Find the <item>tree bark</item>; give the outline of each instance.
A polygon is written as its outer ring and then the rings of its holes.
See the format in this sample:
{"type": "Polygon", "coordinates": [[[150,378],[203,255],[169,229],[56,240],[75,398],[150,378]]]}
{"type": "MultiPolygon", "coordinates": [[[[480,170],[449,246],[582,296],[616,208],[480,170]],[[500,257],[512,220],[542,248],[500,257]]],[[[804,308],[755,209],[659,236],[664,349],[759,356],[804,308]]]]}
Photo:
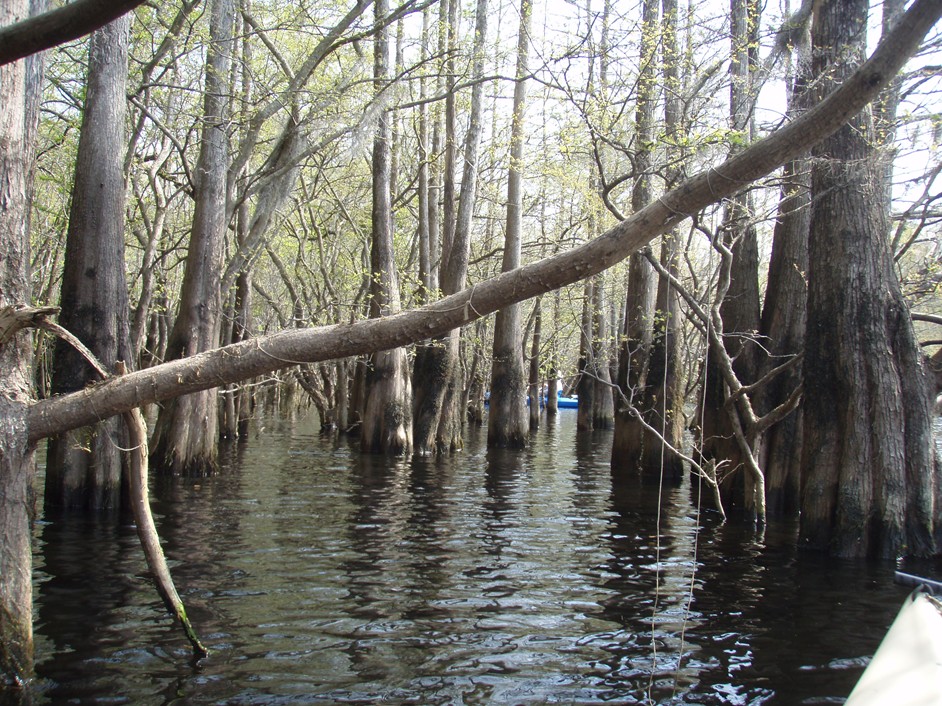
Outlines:
{"type": "MultiPolygon", "coordinates": [[[[523,359],[521,322],[519,305],[512,304],[501,309],[495,317],[490,398],[488,420],[488,448],[522,448],[528,444],[529,430],[525,401],[527,385],[523,359]]],[[[526,77],[528,72],[530,0],[521,0],[512,120],[506,231],[502,267],[504,274],[520,267],[523,198],[522,187],[522,168],[524,133],[524,117],[526,98],[526,77]]]]}
{"type": "MultiPolygon", "coordinates": [[[[619,368],[618,377],[619,393],[612,452],[612,468],[617,471],[638,470],[656,477],[660,474],[659,456],[660,441],[652,438],[637,415],[647,418],[649,414],[648,375],[650,348],[652,340],[655,286],[652,269],[639,252],[630,258],[625,307],[624,337],[619,348],[619,368]]],[[[632,209],[637,211],[649,203],[653,195],[653,147],[658,27],[658,1],[645,0],[642,10],[641,45],[641,70],[639,74],[635,122],[637,149],[634,162],[635,177],[632,192],[632,209]]]]}
{"type": "MultiPolygon", "coordinates": [[[[361,447],[365,452],[398,455],[412,453],[412,391],[405,348],[398,347],[378,351],[372,355],[367,377],[366,401],[361,432],[361,447]]],[[[391,174],[388,111],[381,110],[374,138],[372,162],[373,180],[370,304],[370,317],[374,319],[397,313],[401,308],[393,239],[393,224],[390,186],[391,174]]],[[[385,89],[389,71],[387,28],[383,24],[388,11],[387,0],[379,0],[374,4],[375,20],[378,28],[374,36],[374,77],[377,94],[385,89]]]]}
{"type": "Polygon", "coordinates": [[[583,300],[579,336],[579,353],[578,366],[579,378],[576,386],[579,403],[577,410],[577,431],[589,431],[593,430],[596,387],[594,375],[595,368],[593,357],[593,319],[592,308],[594,304],[594,290],[597,277],[586,279],[583,285],[583,300]]]}
{"type": "MultiPolygon", "coordinates": [[[[810,153],[787,163],[783,170],[781,193],[774,233],[760,332],[769,352],[762,369],[763,375],[789,358],[801,354],[804,347],[806,319],[808,256],[808,234],[810,222],[810,153]]],[[[799,508],[802,432],[801,413],[796,411],[768,430],[764,438],[763,466],[766,476],[767,511],[773,515],[794,514],[799,508]]],[[[792,63],[793,76],[789,92],[789,116],[799,115],[810,106],[809,93],[806,89],[810,67],[810,46],[796,46],[792,63]]],[[[760,395],[760,410],[765,413],[785,401],[801,382],[800,367],[795,368],[775,378],[760,395]]]]}
{"type": "Polygon", "coordinates": [[[593,290],[593,302],[592,323],[594,335],[593,340],[593,359],[595,367],[595,392],[592,407],[592,429],[612,429],[614,425],[615,399],[610,371],[610,364],[612,347],[609,329],[609,302],[606,295],[605,278],[601,275],[596,275],[593,290]]]}
{"type": "MultiPolygon", "coordinates": [[[[881,196],[883,185],[870,111],[863,112],[813,150],[807,342],[804,359],[805,396],[803,403],[804,436],[800,536],[801,546],[841,556],[894,558],[902,554],[929,555],[937,553],[939,469],[936,464],[926,372],[889,252],[887,220],[881,196]]],[[[824,91],[849,75],[864,56],[868,8],[866,0],[827,0],[816,10],[813,31],[813,71],[817,90],[824,91]]]]}
{"type": "MultiPolygon", "coordinates": [[[[20,332],[0,342],[0,508],[0,689],[9,686],[23,686],[33,673],[31,515],[31,484],[34,461],[34,445],[27,436],[27,409],[31,399],[32,343],[29,334],[20,332]]],[[[41,66],[37,58],[0,66],[0,182],[0,308],[29,301],[29,216],[36,123],[39,103],[41,66]]],[[[31,9],[29,0],[11,0],[0,4],[0,25],[28,15],[31,9]]]]}
{"type": "MultiPolygon", "coordinates": [[[[455,450],[462,446],[462,414],[458,406],[461,396],[457,393],[462,387],[459,377],[460,330],[456,330],[418,350],[414,370],[416,451],[422,454],[455,450]]],[[[471,99],[468,130],[465,137],[463,174],[453,235],[441,267],[441,287],[444,294],[449,295],[461,290],[466,285],[471,238],[472,221],[477,198],[478,153],[482,129],[484,83],[479,79],[483,76],[488,14],[488,0],[477,0],[472,75],[473,85],[471,99]]]]}
{"type": "MultiPolygon", "coordinates": [[[[125,188],[122,159],[126,145],[125,124],[130,17],[125,16],[96,31],[91,37],[85,104],[77,156],[61,289],[59,324],[81,340],[107,369],[113,369],[116,360],[131,361],[128,324],[128,299],[124,253],[125,188]]],[[[45,501],[46,508],[71,508],[98,511],[118,508],[121,504],[123,427],[119,419],[109,419],[93,427],[68,432],[51,439],[48,444],[45,501]]],[[[85,359],[68,343],[57,338],[51,386],[52,394],[72,393],[99,379],[85,359]]]]}
{"type": "MultiPolygon", "coordinates": [[[[717,235],[731,254],[729,285],[720,304],[724,333],[724,347],[734,362],[734,372],[744,385],[757,380],[760,349],[755,341],[760,325],[760,310],[758,276],[758,246],[752,194],[746,190],[726,203],[721,234],[717,235]]],[[[701,452],[705,457],[729,462],[729,469],[721,486],[725,506],[738,505],[749,515],[755,516],[755,490],[751,474],[742,470],[747,464],[735,437],[735,423],[729,415],[736,412],[727,403],[727,392],[716,356],[708,354],[705,363],[706,370],[700,409],[701,452]]],[[[730,154],[736,154],[752,141],[754,130],[753,108],[755,101],[754,75],[756,68],[754,55],[759,19],[759,6],[755,0],[730,0],[731,31],[730,98],[730,154]]]]}
{"type": "Polygon", "coordinates": [[[539,429],[540,411],[543,405],[542,396],[540,370],[541,331],[542,325],[541,298],[537,298],[534,304],[535,308],[535,317],[531,343],[531,348],[529,366],[529,424],[531,433],[539,429]]]}
{"type": "MultiPolygon", "coordinates": [[[[213,0],[210,27],[211,40],[206,66],[203,123],[197,169],[198,175],[195,210],[180,299],[180,308],[168,341],[167,357],[172,359],[184,358],[219,346],[222,298],[218,279],[222,264],[223,240],[227,224],[228,122],[230,107],[229,80],[232,54],[233,0],[213,0]]],[[[198,475],[215,472],[217,462],[218,410],[215,391],[206,391],[171,401],[160,410],[152,444],[152,458],[158,472],[198,475]]]]}
{"type": "MultiPolygon", "coordinates": [[[[677,451],[683,447],[684,416],[683,379],[681,368],[681,351],[682,329],[678,294],[669,277],[658,275],[652,338],[649,358],[647,407],[651,426],[663,437],[663,441],[651,439],[644,447],[657,455],[642,463],[661,467],[665,478],[676,480],[683,475],[683,462],[677,451]]],[[[673,188],[679,180],[686,156],[682,141],[680,59],[677,35],[677,4],[675,0],[662,0],[661,38],[662,76],[666,88],[664,102],[664,127],[667,145],[666,189],[673,188]]],[[[676,277],[680,252],[679,232],[675,230],[662,237],[660,261],[667,272],[676,277]]]]}

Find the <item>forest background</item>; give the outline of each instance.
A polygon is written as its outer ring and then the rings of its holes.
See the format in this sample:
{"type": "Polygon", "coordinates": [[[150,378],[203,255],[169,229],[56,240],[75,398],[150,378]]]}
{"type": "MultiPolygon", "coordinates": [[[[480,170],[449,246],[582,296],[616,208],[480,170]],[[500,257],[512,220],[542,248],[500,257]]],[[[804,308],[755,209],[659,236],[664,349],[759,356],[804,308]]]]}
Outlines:
{"type": "MultiPolygon", "coordinates": [[[[298,387],[316,407],[325,430],[358,431],[365,453],[458,453],[463,423],[488,423],[489,444],[522,447],[541,414],[524,402],[547,387],[550,415],[558,381],[579,396],[579,429],[614,426],[613,474],[677,480],[688,469],[713,490],[716,506],[763,524],[768,514],[802,513],[801,544],[845,556],[937,554],[942,526],[942,490],[932,434],[934,387],[909,313],[933,326],[939,280],[937,38],[930,38],[870,111],[841,117],[852,123],[757,183],[713,166],[751,151],[765,135],[805,113],[851,76],[866,48],[903,16],[903,4],[825,3],[813,15],[811,5],[612,3],[411,2],[403,4],[195,0],[144,6],[83,39],[47,53],[36,129],[23,154],[35,153],[28,235],[31,249],[27,295],[4,303],[60,304],[59,324],[83,342],[110,372],[119,360],[142,370],[177,358],[190,366],[170,393],[131,393],[142,401],[162,399],[150,446],[158,473],[212,473],[219,439],[240,437],[265,397],[295,405],[298,387]],[[280,331],[327,325],[326,352],[295,357],[257,344],[279,373],[214,389],[215,369],[192,356],[280,331]],[[463,291],[464,322],[499,309],[474,323],[406,348],[352,342],[357,321],[388,318],[463,291]],[[611,267],[570,258],[569,248],[616,237],[633,218],[642,228],[654,203],[667,236],[611,267]],[[555,255],[532,287],[545,295],[518,305],[482,304],[494,275],[555,255]],[[671,209],[695,173],[717,204],[671,209]],[[385,349],[362,358],[340,357],[350,348],[385,349]]],[[[28,375],[38,398],[27,425],[32,442],[50,435],[44,500],[48,511],[111,512],[122,505],[125,435],[119,420],[80,426],[105,415],[75,394],[100,377],[70,342],[36,335],[28,375]]],[[[50,327],[43,310],[31,324],[50,327]]],[[[923,345],[937,334],[920,328],[923,345]]]]}

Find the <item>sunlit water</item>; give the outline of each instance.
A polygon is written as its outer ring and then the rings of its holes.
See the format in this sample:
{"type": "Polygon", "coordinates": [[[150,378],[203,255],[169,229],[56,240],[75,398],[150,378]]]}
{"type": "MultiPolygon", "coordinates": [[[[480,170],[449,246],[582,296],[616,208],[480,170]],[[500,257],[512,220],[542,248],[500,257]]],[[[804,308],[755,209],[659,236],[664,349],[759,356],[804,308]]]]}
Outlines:
{"type": "Polygon", "coordinates": [[[526,453],[486,453],[482,432],[470,430],[466,451],[450,459],[397,461],[361,456],[351,442],[320,437],[312,420],[266,422],[248,443],[228,450],[218,477],[157,482],[153,491],[154,509],[178,588],[211,655],[195,664],[180,631],[166,615],[150,582],[133,528],[112,523],[40,522],[35,533],[38,703],[219,704],[397,703],[420,704],[766,704],[842,704],[908,591],[892,584],[893,565],[840,562],[795,553],[791,527],[772,527],[763,539],[733,523],[720,527],[714,515],[698,512],[696,487],[660,489],[634,482],[614,493],[609,465],[610,432],[577,439],[574,412],[562,411],[558,421],[541,429],[526,453]]]}

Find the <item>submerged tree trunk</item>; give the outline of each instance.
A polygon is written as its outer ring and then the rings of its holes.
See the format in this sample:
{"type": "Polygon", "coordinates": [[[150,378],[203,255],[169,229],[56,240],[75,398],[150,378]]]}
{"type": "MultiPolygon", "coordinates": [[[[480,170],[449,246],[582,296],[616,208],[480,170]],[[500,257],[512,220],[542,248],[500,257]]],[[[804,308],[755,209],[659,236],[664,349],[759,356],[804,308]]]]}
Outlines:
{"type": "Polygon", "coordinates": [[[541,334],[542,323],[541,298],[537,298],[534,304],[535,309],[529,366],[529,423],[531,432],[538,430],[541,410],[543,405],[541,385],[540,366],[541,334]]]}
{"type": "MultiPolygon", "coordinates": [[[[783,171],[781,193],[774,233],[766,293],[762,314],[761,333],[769,353],[763,368],[763,374],[803,351],[806,320],[808,256],[808,231],[810,223],[810,174],[811,162],[808,154],[786,164],[783,171]]],[[[797,410],[767,431],[764,440],[763,468],[765,472],[767,509],[770,514],[793,514],[798,510],[801,472],[802,414],[797,410]]],[[[793,59],[794,73],[790,90],[789,112],[796,116],[808,108],[807,74],[810,69],[809,46],[797,45],[793,59]]],[[[800,382],[800,366],[774,378],[762,392],[760,399],[762,411],[767,411],[784,402],[800,382]]]]}
{"type": "MultiPolygon", "coordinates": [[[[748,189],[727,202],[723,218],[722,232],[716,236],[722,240],[722,246],[717,248],[726,257],[731,257],[729,285],[720,304],[726,353],[734,360],[734,370],[742,385],[755,382],[759,360],[759,348],[755,339],[760,327],[760,309],[758,279],[758,246],[752,195],[748,189]]],[[[748,465],[735,437],[735,424],[729,415],[737,413],[727,402],[727,392],[716,356],[707,354],[700,410],[701,451],[706,458],[727,462],[730,470],[721,486],[724,503],[739,505],[750,515],[756,514],[753,476],[744,470],[748,465]]],[[[759,4],[754,0],[730,0],[731,31],[730,102],[731,154],[736,154],[753,140],[753,120],[755,57],[759,18],[759,4]]]]}
{"type": "MultiPolygon", "coordinates": [[[[523,360],[520,305],[514,304],[500,310],[495,318],[492,364],[490,406],[488,420],[488,448],[521,448],[527,445],[529,438],[529,427],[526,410],[526,373],[523,360]]],[[[530,0],[521,0],[520,22],[518,36],[508,187],[507,219],[502,271],[507,272],[519,267],[521,254],[523,197],[522,188],[522,169],[526,91],[526,77],[528,72],[530,0]]]]}
{"type": "MultiPolygon", "coordinates": [[[[9,686],[22,687],[33,674],[31,515],[31,484],[34,467],[34,445],[28,442],[26,417],[28,405],[32,398],[32,343],[29,333],[21,332],[10,336],[0,335],[0,494],[0,661],[0,691],[9,686]]],[[[0,66],[0,235],[0,308],[28,302],[30,298],[29,263],[29,217],[35,134],[40,92],[41,59],[35,57],[0,66]]],[[[0,5],[0,27],[30,15],[30,2],[26,0],[8,0],[0,5]]]]}
{"type": "MultiPolygon", "coordinates": [[[[428,106],[424,103],[420,106],[418,147],[419,155],[417,195],[419,204],[417,230],[420,290],[418,300],[424,303],[435,299],[438,288],[440,221],[438,203],[440,169],[434,169],[441,141],[441,120],[437,117],[440,109],[437,105],[434,114],[430,149],[428,106]]],[[[435,449],[435,437],[448,378],[446,352],[437,350],[447,344],[444,339],[420,343],[416,346],[412,380],[413,396],[413,432],[414,452],[420,455],[430,455],[435,449]]],[[[431,7],[423,10],[422,57],[426,62],[432,54],[430,25],[431,7]]],[[[439,7],[440,16],[438,30],[439,52],[447,52],[447,20],[449,3],[445,0],[439,7]]],[[[444,90],[447,61],[442,57],[438,74],[438,89],[444,90]]],[[[423,75],[420,80],[420,100],[425,101],[427,97],[427,77],[423,75]]],[[[453,86],[449,84],[448,102],[453,102],[453,86]]]]}
{"type": "MultiPolygon", "coordinates": [[[[462,447],[463,414],[460,408],[462,387],[459,367],[460,330],[456,330],[418,350],[413,374],[416,389],[415,416],[416,451],[423,454],[453,451],[462,447]]],[[[460,291],[466,285],[471,236],[472,220],[477,198],[478,149],[481,138],[484,83],[480,80],[483,75],[488,13],[488,0],[477,0],[472,78],[474,85],[472,90],[468,130],[465,138],[463,176],[456,217],[448,247],[444,248],[440,276],[442,292],[447,295],[460,291]]]]}
{"type": "MultiPolygon", "coordinates": [[[[412,393],[408,360],[405,349],[398,347],[377,352],[372,355],[366,381],[366,397],[361,434],[361,447],[366,452],[396,455],[412,453],[412,393]]],[[[399,312],[401,306],[393,240],[393,223],[390,187],[391,175],[388,111],[380,111],[374,139],[372,160],[373,182],[370,300],[370,318],[378,318],[399,312]]],[[[377,29],[374,39],[374,77],[377,93],[385,89],[389,71],[387,30],[382,25],[388,12],[387,0],[378,0],[374,6],[377,29]]]]}
{"type": "Polygon", "coordinates": [[[579,351],[578,368],[579,376],[576,386],[579,403],[577,410],[577,430],[584,431],[589,431],[593,429],[596,386],[594,375],[593,320],[594,291],[596,278],[589,278],[583,284],[583,301],[579,337],[579,351]]]}
{"type": "MultiPolygon", "coordinates": [[[[220,335],[221,292],[219,284],[227,210],[228,136],[228,117],[230,108],[229,81],[232,51],[233,0],[213,0],[210,27],[211,42],[208,52],[205,80],[204,110],[193,223],[180,298],[180,308],[168,341],[167,358],[172,359],[188,357],[218,346],[220,335]]],[[[152,456],[157,472],[195,474],[213,473],[217,464],[218,410],[215,390],[207,391],[171,400],[160,411],[154,433],[152,456]]]]}
{"type": "MultiPolygon", "coordinates": [[[[652,333],[654,280],[652,267],[637,252],[630,259],[625,314],[625,334],[619,348],[618,401],[612,452],[612,469],[618,471],[639,469],[655,476],[660,474],[660,466],[650,461],[659,459],[660,441],[648,434],[641,420],[649,417],[647,396],[649,358],[652,333]]],[[[645,0],[642,8],[641,69],[639,76],[635,123],[637,147],[634,164],[636,173],[632,193],[632,210],[639,211],[653,196],[653,175],[654,113],[656,94],[657,19],[659,3],[655,0],[645,0]]]]}
{"type": "MultiPolygon", "coordinates": [[[[124,218],[125,186],[121,159],[126,146],[125,123],[130,18],[126,15],[92,34],[90,42],[86,96],[77,157],[61,290],[59,323],[85,344],[108,371],[113,369],[119,359],[131,364],[128,323],[128,300],[124,254],[124,218]]],[[[48,446],[45,497],[45,508],[85,508],[96,511],[119,508],[121,500],[124,430],[120,418],[113,418],[96,425],[50,438],[48,446]]],[[[67,342],[57,339],[51,387],[53,395],[80,390],[99,377],[84,358],[67,342]]]]}
{"type": "Polygon", "coordinates": [[[593,298],[593,358],[595,366],[595,392],[592,407],[592,424],[594,429],[612,429],[614,424],[614,398],[610,362],[612,348],[609,327],[609,315],[604,276],[599,274],[595,279],[593,298]]]}
{"type": "MultiPolygon", "coordinates": [[[[881,167],[874,154],[873,123],[867,110],[813,150],[807,343],[804,361],[805,396],[803,404],[804,442],[800,537],[801,546],[842,556],[895,558],[901,554],[928,555],[937,552],[939,470],[936,464],[926,372],[889,252],[881,167]]],[[[866,38],[868,7],[866,0],[827,0],[816,10],[813,31],[813,73],[817,90],[824,92],[848,76],[862,60],[866,38]]]]}
{"type": "MultiPolygon", "coordinates": [[[[681,372],[681,316],[678,293],[668,276],[660,275],[657,281],[652,339],[649,356],[645,406],[650,426],[657,431],[658,439],[648,431],[644,451],[647,457],[641,464],[646,467],[660,467],[665,478],[676,480],[682,478],[683,462],[677,451],[683,447],[683,378],[681,372]]],[[[675,0],[662,0],[662,13],[660,42],[662,57],[662,77],[666,88],[664,100],[664,126],[667,145],[667,162],[666,185],[669,190],[678,182],[685,156],[681,134],[681,84],[679,74],[679,55],[677,35],[677,4],[675,0]]],[[[677,277],[680,248],[678,231],[674,230],[661,238],[660,263],[670,275],[677,277]]]]}

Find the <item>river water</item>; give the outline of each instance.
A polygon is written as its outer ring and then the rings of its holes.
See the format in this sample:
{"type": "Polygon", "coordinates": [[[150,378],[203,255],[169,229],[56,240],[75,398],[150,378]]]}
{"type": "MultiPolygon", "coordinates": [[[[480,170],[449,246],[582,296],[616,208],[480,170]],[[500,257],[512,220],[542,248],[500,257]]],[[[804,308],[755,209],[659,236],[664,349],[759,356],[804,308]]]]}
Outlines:
{"type": "Polygon", "coordinates": [[[908,592],[892,583],[894,564],[835,561],[794,551],[794,526],[771,526],[763,538],[735,523],[720,526],[714,513],[698,512],[696,488],[631,484],[614,491],[609,466],[610,432],[577,438],[574,412],[562,410],[558,420],[540,429],[526,453],[487,453],[481,430],[470,429],[465,452],[443,460],[398,461],[360,455],[350,441],[319,437],[313,419],[264,421],[248,443],[226,449],[222,471],[213,478],[155,481],[152,502],[176,584],[211,656],[194,663],[182,634],[165,613],[151,585],[133,528],[109,522],[39,521],[35,539],[37,702],[89,704],[544,704],[842,704],[908,592]]]}

